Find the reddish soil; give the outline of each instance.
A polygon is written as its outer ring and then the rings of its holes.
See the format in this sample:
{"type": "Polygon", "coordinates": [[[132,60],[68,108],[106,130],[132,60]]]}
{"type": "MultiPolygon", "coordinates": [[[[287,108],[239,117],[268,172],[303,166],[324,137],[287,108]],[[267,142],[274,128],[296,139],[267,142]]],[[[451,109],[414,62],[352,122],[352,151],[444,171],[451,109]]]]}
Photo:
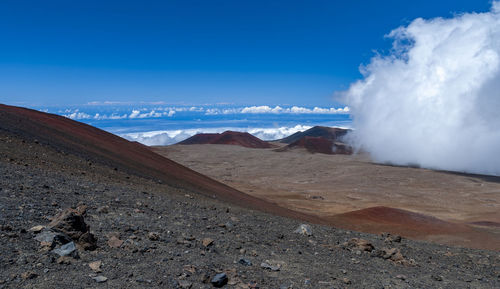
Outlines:
{"type": "Polygon", "coordinates": [[[124,171],[128,173],[156,180],[175,187],[183,187],[233,204],[293,218],[306,220],[315,223],[325,223],[317,217],[283,208],[239,191],[192,170],[154,152],[148,147],[136,142],[131,142],[112,134],[88,125],[60,116],[41,112],[29,109],[0,104],[0,119],[1,129],[50,146],[64,153],[71,153],[95,162],[124,171]]]}
{"type": "Polygon", "coordinates": [[[342,143],[334,143],[332,140],[321,137],[304,136],[298,140],[288,145],[281,148],[277,149],[277,151],[284,151],[297,148],[303,148],[311,153],[334,154],[352,154],[352,149],[348,146],[342,143]]]}
{"type": "Polygon", "coordinates": [[[254,136],[250,134],[245,132],[226,131],[221,134],[216,133],[198,134],[187,139],[179,143],[183,145],[202,144],[218,144],[237,145],[249,148],[271,148],[275,146],[254,136]]]}
{"type": "Polygon", "coordinates": [[[349,229],[378,234],[386,232],[399,234],[409,238],[421,239],[431,241],[443,242],[447,244],[464,246],[481,243],[482,247],[493,249],[498,249],[500,245],[500,240],[494,235],[478,229],[466,224],[446,221],[430,216],[406,210],[393,208],[382,206],[377,206],[336,215],[328,218],[331,223],[337,226],[349,229]]]}
{"type": "Polygon", "coordinates": [[[155,151],[239,190],[287,208],[309,214],[313,214],[328,221],[329,225],[369,232],[389,232],[421,240],[430,240],[437,243],[500,250],[500,216],[500,178],[461,174],[406,167],[401,167],[373,164],[367,155],[340,155],[312,154],[303,149],[295,149],[284,152],[276,152],[271,149],[255,150],[237,146],[207,145],[155,147],[155,151]]]}

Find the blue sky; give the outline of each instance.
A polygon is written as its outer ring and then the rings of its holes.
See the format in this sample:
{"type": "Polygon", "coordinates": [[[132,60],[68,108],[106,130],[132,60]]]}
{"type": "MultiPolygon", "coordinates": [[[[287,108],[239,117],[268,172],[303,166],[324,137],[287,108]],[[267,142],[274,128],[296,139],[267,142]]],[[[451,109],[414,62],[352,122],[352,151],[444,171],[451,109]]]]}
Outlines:
{"type": "Polygon", "coordinates": [[[230,103],[240,105],[292,105],[327,106],[338,105],[333,98],[334,92],[346,89],[352,81],[360,78],[359,64],[368,63],[375,50],[381,52],[390,48],[391,40],[383,37],[390,31],[417,18],[450,17],[457,13],[489,11],[490,1],[266,1],[50,1],[2,0],[0,4],[0,102],[28,106],[62,104],[82,104],[93,101],[154,102],[160,101],[173,104],[199,104],[230,103]]]}

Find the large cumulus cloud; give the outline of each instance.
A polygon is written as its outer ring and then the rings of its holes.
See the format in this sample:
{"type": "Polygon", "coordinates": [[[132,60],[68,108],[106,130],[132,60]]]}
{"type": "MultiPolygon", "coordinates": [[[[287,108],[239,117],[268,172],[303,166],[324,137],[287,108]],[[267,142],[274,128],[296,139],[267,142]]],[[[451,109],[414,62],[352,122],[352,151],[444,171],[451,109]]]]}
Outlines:
{"type": "Polygon", "coordinates": [[[484,13],[469,13],[458,15],[452,18],[416,19],[406,26],[395,29],[388,36],[394,39],[392,52],[388,55],[377,55],[361,70],[365,78],[352,84],[344,96],[353,116],[355,131],[354,139],[357,146],[369,152],[375,161],[402,165],[415,164],[430,168],[496,175],[500,175],[500,2],[493,2],[491,11],[484,13]]]}

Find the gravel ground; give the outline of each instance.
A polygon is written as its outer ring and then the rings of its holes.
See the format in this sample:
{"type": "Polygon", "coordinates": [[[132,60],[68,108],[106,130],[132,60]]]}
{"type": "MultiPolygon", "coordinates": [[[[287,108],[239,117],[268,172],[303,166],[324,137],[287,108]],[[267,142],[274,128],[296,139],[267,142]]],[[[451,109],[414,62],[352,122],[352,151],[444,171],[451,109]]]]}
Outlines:
{"type": "Polygon", "coordinates": [[[181,188],[175,188],[132,175],[29,141],[0,132],[0,288],[213,288],[217,286],[230,288],[500,288],[500,252],[449,247],[403,239],[399,241],[396,236],[365,234],[310,224],[296,232],[302,221],[274,216],[226,204],[181,188]],[[97,239],[97,249],[85,250],[77,245],[78,257],[59,257],[54,251],[35,239],[40,233],[34,226],[50,224],[50,218],[69,208],[75,208],[82,205],[87,207],[84,219],[97,239]]]}

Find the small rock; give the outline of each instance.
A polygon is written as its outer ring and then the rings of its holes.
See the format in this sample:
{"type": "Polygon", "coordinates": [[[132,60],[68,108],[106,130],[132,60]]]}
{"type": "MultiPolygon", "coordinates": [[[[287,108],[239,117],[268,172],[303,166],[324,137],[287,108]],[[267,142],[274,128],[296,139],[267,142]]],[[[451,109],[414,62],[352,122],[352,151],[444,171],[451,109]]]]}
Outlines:
{"type": "Polygon", "coordinates": [[[203,272],[200,275],[199,273],[198,280],[203,283],[208,283],[210,281],[210,277],[207,273],[203,272]]]}
{"type": "Polygon", "coordinates": [[[140,277],[136,279],[136,282],[141,283],[146,283],[151,284],[152,282],[153,281],[149,279],[145,279],[141,277],[140,277]]]}
{"type": "Polygon", "coordinates": [[[268,263],[264,262],[262,262],[260,266],[262,267],[260,268],[267,269],[273,271],[278,271],[280,270],[280,266],[279,265],[275,266],[272,265],[268,263]]]}
{"type": "Polygon", "coordinates": [[[188,272],[192,274],[196,273],[196,267],[193,265],[185,265],[183,268],[183,270],[188,272]]]}
{"type": "Polygon", "coordinates": [[[219,288],[223,286],[228,283],[228,278],[226,274],[227,273],[219,273],[213,277],[211,281],[210,281],[213,286],[219,288]]]}
{"type": "Polygon", "coordinates": [[[396,279],[406,280],[407,278],[407,276],[400,274],[399,273],[396,277],[396,279]]]}
{"type": "Polygon", "coordinates": [[[113,235],[113,236],[110,237],[107,242],[108,246],[112,248],[118,248],[122,245],[124,241],[117,238],[117,237],[113,235]]]}
{"type": "Polygon", "coordinates": [[[35,226],[29,229],[29,231],[30,231],[36,234],[40,233],[40,232],[46,227],[42,225],[39,225],[35,226]]]}
{"type": "Polygon", "coordinates": [[[385,254],[383,250],[377,249],[375,250],[373,250],[370,255],[372,256],[370,257],[377,257],[382,258],[384,255],[385,254]]]}
{"type": "Polygon", "coordinates": [[[99,276],[93,277],[91,278],[94,280],[98,283],[103,283],[107,281],[108,279],[107,277],[100,275],[99,276]]]}
{"type": "Polygon", "coordinates": [[[404,265],[407,266],[415,266],[416,262],[412,259],[405,259],[400,250],[396,248],[392,248],[388,249],[386,248],[381,249],[383,250],[376,250],[372,251],[371,256],[374,257],[379,257],[381,258],[390,260],[398,264],[404,265]]]}
{"type": "Polygon", "coordinates": [[[202,240],[202,244],[204,247],[208,247],[213,244],[214,240],[210,238],[205,238],[202,240]]]}
{"type": "Polygon", "coordinates": [[[66,244],[72,241],[72,239],[68,236],[62,233],[56,232],[49,230],[44,230],[40,233],[38,234],[33,238],[38,241],[39,241],[41,246],[47,246],[52,248],[56,246],[58,244],[62,244],[60,245],[66,244]]]}
{"type": "Polygon", "coordinates": [[[90,263],[89,262],[89,266],[95,273],[99,273],[103,271],[101,269],[102,261],[95,261],[90,263]]]}
{"type": "Polygon", "coordinates": [[[178,283],[180,288],[187,289],[191,288],[192,287],[192,283],[186,280],[179,280],[178,283]]]}
{"type": "Polygon", "coordinates": [[[386,237],[385,238],[384,242],[388,243],[397,242],[395,243],[400,243],[402,241],[402,237],[398,235],[384,234],[386,235],[382,235],[386,237]]]}
{"type": "Polygon", "coordinates": [[[52,252],[62,257],[63,256],[70,256],[76,258],[78,257],[78,252],[74,243],[75,242],[70,242],[68,243],[63,245],[56,249],[52,250],[52,252]]]}
{"type": "Polygon", "coordinates": [[[343,244],[344,247],[352,251],[357,251],[357,250],[361,251],[365,251],[370,252],[374,250],[374,246],[368,241],[364,239],[358,238],[353,238],[347,242],[343,244]]]}
{"type": "Polygon", "coordinates": [[[430,277],[436,281],[441,282],[439,281],[443,281],[443,277],[439,275],[433,275],[430,277]]]}
{"type": "Polygon", "coordinates": [[[37,277],[38,277],[38,273],[37,275],[36,273],[32,271],[28,271],[23,273],[22,272],[21,277],[24,279],[33,279],[37,277]]]}
{"type": "Polygon", "coordinates": [[[152,241],[158,241],[160,238],[160,234],[157,232],[152,232],[148,233],[148,239],[152,241]]]}
{"type": "Polygon", "coordinates": [[[252,266],[252,262],[249,260],[244,258],[240,258],[238,262],[240,264],[246,266],[252,266]]]}
{"type": "Polygon", "coordinates": [[[306,224],[302,224],[293,232],[296,233],[301,234],[307,236],[311,236],[312,234],[312,229],[310,225],[306,224]]]}
{"type": "Polygon", "coordinates": [[[12,231],[12,227],[9,225],[0,225],[0,231],[12,231]]]}
{"type": "Polygon", "coordinates": [[[346,278],[344,278],[341,280],[345,283],[343,284],[351,284],[352,283],[350,279],[346,278]]]}
{"type": "Polygon", "coordinates": [[[97,213],[101,213],[105,214],[109,213],[109,206],[101,206],[103,207],[99,207],[96,211],[97,213]]]}
{"type": "Polygon", "coordinates": [[[66,256],[62,256],[60,257],[56,260],[57,264],[61,264],[68,265],[72,264],[72,263],[74,259],[72,257],[66,256]]]}

